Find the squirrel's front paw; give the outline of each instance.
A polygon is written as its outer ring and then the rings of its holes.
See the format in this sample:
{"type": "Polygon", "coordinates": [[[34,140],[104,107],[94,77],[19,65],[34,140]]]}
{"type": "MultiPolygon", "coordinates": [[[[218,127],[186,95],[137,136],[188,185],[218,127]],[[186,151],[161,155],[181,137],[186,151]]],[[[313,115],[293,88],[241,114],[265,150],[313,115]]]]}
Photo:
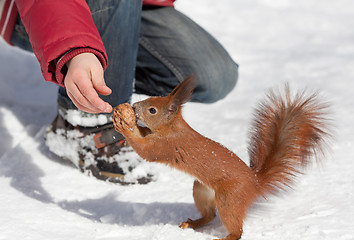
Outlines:
{"type": "Polygon", "coordinates": [[[136,122],[135,112],[129,103],[124,103],[115,107],[113,111],[113,123],[116,131],[121,133],[122,132],[127,129],[129,129],[135,126],[136,122]]]}

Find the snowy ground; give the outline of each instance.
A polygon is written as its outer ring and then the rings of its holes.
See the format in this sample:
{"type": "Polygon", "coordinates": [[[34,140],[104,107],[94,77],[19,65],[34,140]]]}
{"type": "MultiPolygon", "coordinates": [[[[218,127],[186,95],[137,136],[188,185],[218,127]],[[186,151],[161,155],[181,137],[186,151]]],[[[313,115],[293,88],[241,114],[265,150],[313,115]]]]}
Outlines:
{"type": "MultiPolygon", "coordinates": [[[[249,215],[245,223],[243,239],[291,239],[314,240],[323,239],[354,240],[354,126],[354,94],[354,2],[350,0],[323,1],[307,0],[219,0],[199,0],[187,1],[179,0],[175,6],[194,19],[220,40],[240,66],[240,78],[237,86],[227,98],[213,105],[188,104],[185,109],[185,116],[188,122],[201,133],[220,142],[235,152],[247,162],[247,132],[253,108],[266,90],[287,81],[295,88],[319,89],[326,100],[332,103],[333,117],[338,138],[332,143],[332,153],[320,166],[314,165],[291,192],[281,197],[274,198],[249,215]]],[[[198,231],[178,229],[178,225],[185,219],[199,217],[192,200],[192,178],[164,167],[148,164],[143,166],[157,172],[158,180],[147,185],[121,186],[96,180],[81,174],[78,170],[51,157],[47,149],[43,145],[43,131],[56,114],[56,86],[42,81],[38,65],[33,56],[11,47],[0,41],[0,189],[0,239],[95,239],[99,240],[120,239],[140,240],[185,239],[201,240],[224,236],[228,234],[218,219],[198,231]]]]}

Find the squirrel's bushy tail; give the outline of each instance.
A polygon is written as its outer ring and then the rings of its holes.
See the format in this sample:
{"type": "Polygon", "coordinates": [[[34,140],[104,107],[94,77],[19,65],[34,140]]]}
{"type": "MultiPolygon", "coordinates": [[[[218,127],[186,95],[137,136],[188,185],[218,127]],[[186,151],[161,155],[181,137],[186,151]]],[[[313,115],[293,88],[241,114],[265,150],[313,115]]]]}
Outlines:
{"type": "Polygon", "coordinates": [[[330,135],[328,127],[328,120],[326,116],[328,112],[328,105],[318,101],[317,93],[309,96],[304,92],[298,94],[292,98],[287,84],[283,94],[270,91],[266,98],[259,106],[256,110],[251,130],[249,153],[250,157],[250,168],[254,171],[257,176],[262,196],[273,194],[290,186],[296,174],[301,173],[304,167],[308,165],[312,157],[319,159],[327,149],[327,139],[330,135]]]}

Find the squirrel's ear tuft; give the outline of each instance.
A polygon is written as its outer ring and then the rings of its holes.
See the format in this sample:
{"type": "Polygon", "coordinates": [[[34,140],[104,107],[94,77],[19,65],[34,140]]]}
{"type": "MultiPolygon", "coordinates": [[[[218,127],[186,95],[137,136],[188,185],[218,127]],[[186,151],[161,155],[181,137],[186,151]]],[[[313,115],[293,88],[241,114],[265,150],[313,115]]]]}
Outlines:
{"type": "Polygon", "coordinates": [[[180,107],[180,106],[189,101],[192,97],[193,92],[196,86],[195,79],[194,75],[191,75],[184,80],[169,94],[168,98],[170,98],[168,109],[168,118],[172,118],[171,117],[175,112],[177,112],[180,107]]]}
{"type": "Polygon", "coordinates": [[[196,82],[195,77],[194,75],[191,75],[188,77],[179,84],[169,95],[169,97],[175,105],[179,106],[182,105],[190,100],[192,97],[193,92],[196,86],[196,82]]]}

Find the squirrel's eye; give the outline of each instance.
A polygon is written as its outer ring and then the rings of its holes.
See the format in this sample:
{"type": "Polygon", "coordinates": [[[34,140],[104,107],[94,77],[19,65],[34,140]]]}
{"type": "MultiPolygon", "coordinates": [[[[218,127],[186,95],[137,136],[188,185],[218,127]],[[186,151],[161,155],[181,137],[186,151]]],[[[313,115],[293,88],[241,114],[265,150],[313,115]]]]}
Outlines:
{"type": "Polygon", "coordinates": [[[158,111],[154,108],[152,106],[149,110],[150,113],[152,114],[156,114],[157,112],[158,111]]]}

